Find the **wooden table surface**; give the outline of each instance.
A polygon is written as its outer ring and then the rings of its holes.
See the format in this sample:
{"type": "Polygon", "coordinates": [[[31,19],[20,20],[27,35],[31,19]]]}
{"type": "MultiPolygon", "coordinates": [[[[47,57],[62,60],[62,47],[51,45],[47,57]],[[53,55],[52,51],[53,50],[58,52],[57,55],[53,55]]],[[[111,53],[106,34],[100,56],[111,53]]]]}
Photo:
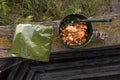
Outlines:
{"type": "MultiPolygon", "coordinates": [[[[95,18],[113,18],[113,22],[109,23],[111,22],[101,23],[102,22],[92,23],[94,29],[97,29],[98,31],[107,32],[109,36],[108,37],[107,39],[103,41],[104,40],[99,39],[94,37],[88,45],[82,48],[93,48],[97,47],[108,46],[120,44],[120,34],[119,36],[120,32],[120,15],[106,15],[108,16],[104,16],[94,17],[95,18]]],[[[0,57],[3,57],[10,56],[10,53],[11,45],[13,37],[14,31],[12,26],[0,26],[0,57]]],[[[70,48],[69,48],[62,44],[60,40],[58,38],[57,32],[60,20],[56,20],[56,21],[39,22],[34,22],[33,24],[43,25],[52,26],[54,27],[54,36],[52,45],[52,49],[51,52],[56,52],[63,51],[74,50],[70,48]]],[[[82,49],[81,47],[80,49],[82,49]]]]}

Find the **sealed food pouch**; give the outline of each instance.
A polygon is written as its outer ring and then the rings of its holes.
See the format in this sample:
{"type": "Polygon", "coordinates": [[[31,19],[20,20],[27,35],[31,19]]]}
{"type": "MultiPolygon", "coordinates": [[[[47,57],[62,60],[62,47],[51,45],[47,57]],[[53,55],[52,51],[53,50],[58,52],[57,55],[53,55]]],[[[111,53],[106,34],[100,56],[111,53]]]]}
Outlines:
{"type": "Polygon", "coordinates": [[[52,41],[53,35],[53,27],[51,26],[38,25],[26,24],[20,24],[18,25],[17,26],[15,32],[13,41],[12,46],[12,54],[13,56],[25,58],[39,61],[43,61],[45,62],[49,61],[50,54],[52,41]]]}

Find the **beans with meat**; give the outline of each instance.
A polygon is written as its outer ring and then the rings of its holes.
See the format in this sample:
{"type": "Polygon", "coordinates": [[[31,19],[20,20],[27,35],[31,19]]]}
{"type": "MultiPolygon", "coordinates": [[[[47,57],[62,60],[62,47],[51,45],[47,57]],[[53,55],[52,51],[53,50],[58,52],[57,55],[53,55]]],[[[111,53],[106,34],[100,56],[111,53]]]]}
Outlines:
{"type": "Polygon", "coordinates": [[[63,24],[60,28],[60,35],[62,38],[62,39],[64,42],[65,43],[70,46],[76,46],[81,45],[86,42],[86,38],[88,34],[87,33],[87,26],[85,22],[78,22],[80,23],[76,23],[74,26],[68,25],[64,26],[63,24]]]}

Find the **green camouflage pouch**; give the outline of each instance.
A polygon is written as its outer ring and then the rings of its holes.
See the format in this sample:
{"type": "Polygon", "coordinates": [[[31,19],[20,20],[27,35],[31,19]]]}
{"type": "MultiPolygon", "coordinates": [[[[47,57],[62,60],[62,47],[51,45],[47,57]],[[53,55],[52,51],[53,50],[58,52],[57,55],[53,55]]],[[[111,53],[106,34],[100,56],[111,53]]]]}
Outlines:
{"type": "Polygon", "coordinates": [[[53,27],[51,26],[38,25],[26,24],[19,24],[18,26],[17,24],[16,30],[15,32],[13,41],[12,46],[12,54],[13,56],[25,58],[35,60],[42,61],[46,62],[49,61],[50,53],[51,49],[51,45],[53,36],[53,27]]]}

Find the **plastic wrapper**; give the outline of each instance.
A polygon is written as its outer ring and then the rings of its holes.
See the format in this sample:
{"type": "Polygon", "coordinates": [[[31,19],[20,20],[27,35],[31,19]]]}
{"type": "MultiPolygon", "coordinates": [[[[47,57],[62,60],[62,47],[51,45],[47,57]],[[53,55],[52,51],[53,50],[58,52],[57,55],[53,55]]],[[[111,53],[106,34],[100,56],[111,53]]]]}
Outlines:
{"type": "Polygon", "coordinates": [[[47,27],[42,25],[38,25],[26,24],[20,24],[18,25],[17,26],[15,32],[13,41],[12,46],[12,54],[13,56],[25,58],[39,61],[43,61],[45,62],[49,61],[50,53],[51,49],[51,45],[53,36],[53,27],[51,26],[47,26],[47,27]]]}

